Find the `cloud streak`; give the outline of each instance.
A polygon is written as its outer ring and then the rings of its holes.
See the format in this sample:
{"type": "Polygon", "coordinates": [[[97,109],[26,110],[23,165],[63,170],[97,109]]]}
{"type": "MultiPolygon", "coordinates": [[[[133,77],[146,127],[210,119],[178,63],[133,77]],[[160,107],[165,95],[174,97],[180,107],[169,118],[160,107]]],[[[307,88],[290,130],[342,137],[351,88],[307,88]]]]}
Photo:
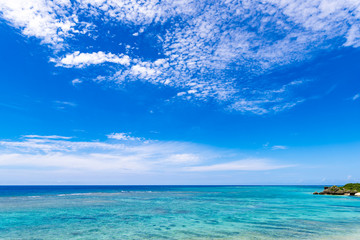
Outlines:
{"type": "Polygon", "coordinates": [[[274,145],[276,146],[272,146],[271,149],[274,150],[285,150],[289,148],[287,146],[279,145],[274,145]]]}
{"type": "Polygon", "coordinates": [[[354,101],[360,98],[360,94],[357,94],[353,96],[352,99],[354,101]]]}
{"type": "Polygon", "coordinates": [[[272,170],[291,166],[276,163],[267,159],[251,159],[239,160],[238,153],[214,149],[208,146],[204,146],[183,142],[169,142],[149,140],[140,140],[143,138],[136,138],[124,133],[125,134],[112,134],[108,136],[116,141],[107,141],[103,142],[93,141],[84,142],[80,141],[76,141],[69,137],[53,135],[48,136],[28,135],[17,141],[4,140],[0,141],[0,167],[3,168],[36,170],[49,169],[79,171],[83,173],[95,171],[104,173],[108,172],[131,173],[180,172],[229,171],[255,171],[272,170]]]}
{"type": "Polygon", "coordinates": [[[294,165],[275,165],[267,160],[268,159],[247,159],[249,160],[244,160],[236,161],[225,163],[209,165],[191,167],[187,168],[187,170],[192,171],[204,172],[209,171],[259,171],[272,170],[291,167],[294,167],[294,165]]]}

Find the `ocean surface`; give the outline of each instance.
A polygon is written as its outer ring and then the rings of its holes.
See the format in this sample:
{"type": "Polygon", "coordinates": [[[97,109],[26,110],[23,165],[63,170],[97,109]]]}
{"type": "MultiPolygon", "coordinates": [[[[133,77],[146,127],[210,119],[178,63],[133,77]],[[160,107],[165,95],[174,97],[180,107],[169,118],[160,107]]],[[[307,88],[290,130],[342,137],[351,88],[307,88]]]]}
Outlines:
{"type": "Polygon", "coordinates": [[[0,239],[37,239],[122,239],[187,239],[345,239],[360,239],[360,197],[348,196],[330,196],[312,195],[312,191],[322,191],[323,186],[0,186],[0,239]]]}

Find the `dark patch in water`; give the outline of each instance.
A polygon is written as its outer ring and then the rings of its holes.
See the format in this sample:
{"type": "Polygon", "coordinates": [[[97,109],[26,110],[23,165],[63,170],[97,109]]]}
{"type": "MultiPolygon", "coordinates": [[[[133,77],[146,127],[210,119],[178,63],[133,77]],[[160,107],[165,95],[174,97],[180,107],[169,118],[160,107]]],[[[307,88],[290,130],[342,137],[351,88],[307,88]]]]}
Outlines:
{"type": "Polygon", "coordinates": [[[191,213],[191,211],[185,210],[178,210],[174,212],[177,214],[187,214],[191,213]]]}

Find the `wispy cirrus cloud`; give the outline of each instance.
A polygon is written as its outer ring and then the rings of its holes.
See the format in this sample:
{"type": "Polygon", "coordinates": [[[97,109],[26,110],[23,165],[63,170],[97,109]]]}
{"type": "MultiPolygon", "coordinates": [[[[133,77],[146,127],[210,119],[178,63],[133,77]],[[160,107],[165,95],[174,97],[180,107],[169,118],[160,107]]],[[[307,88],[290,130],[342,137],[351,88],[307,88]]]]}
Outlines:
{"type": "Polygon", "coordinates": [[[56,135],[47,135],[49,136],[43,135],[24,135],[23,138],[34,139],[63,139],[68,140],[73,138],[71,137],[62,136],[56,135]]]}
{"type": "Polygon", "coordinates": [[[283,145],[275,145],[270,148],[273,150],[284,150],[288,149],[288,147],[283,145]]]}
{"type": "Polygon", "coordinates": [[[56,109],[63,110],[69,107],[73,108],[77,106],[77,104],[73,102],[67,101],[60,101],[56,100],[58,101],[54,101],[54,104],[56,109]]]}
{"type": "Polygon", "coordinates": [[[275,165],[267,160],[268,159],[246,159],[244,160],[236,161],[225,163],[201,166],[196,166],[187,168],[188,171],[197,171],[201,172],[210,171],[258,171],[272,170],[291,167],[294,167],[294,165],[275,165]]]}
{"type": "Polygon", "coordinates": [[[319,51],[351,47],[356,48],[360,46],[360,2],[351,0],[338,1],[330,0],[286,0],[276,1],[272,0],[218,1],[213,2],[203,1],[126,1],[104,0],[95,1],[39,0],[30,1],[20,0],[8,1],[0,0],[1,16],[13,26],[20,29],[23,35],[37,38],[55,49],[52,59],[58,67],[75,68],[83,68],[91,66],[111,64],[102,75],[93,78],[123,84],[138,80],[162,86],[169,86],[180,90],[175,97],[187,100],[216,101],[227,109],[258,114],[277,112],[294,107],[304,101],[304,97],[297,94],[297,89],[302,87],[307,81],[293,79],[286,82],[269,79],[265,80],[258,77],[282,66],[301,62],[316,56],[319,51]],[[112,45],[111,51],[103,49],[109,41],[112,45]],[[86,46],[80,44],[84,38],[89,40],[86,46]],[[122,35],[116,34],[119,28],[123,29],[122,35]],[[145,54],[150,49],[154,54],[145,54]],[[119,45],[127,47],[114,47],[119,45]]]}
{"type": "Polygon", "coordinates": [[[270,170],[290,167],[292,166],[277,163],[267,159],[258,159],[254,158],[250,159],[239,160],[239,154],[234,151],[226,151],[214,149],[208,146],[203,146],[195,144],[183,142],[145,140],[125,133],[111,134],[108,137],[115,140],[120,140],[118,142],[110,141],[75,141],[74,138],[54,135],[47,136],[35,135],[26,135],[18,140],[0,140],[0,167],[5,168],[26,168],[30,170],[35,169],[40,170],[44,168],[52,168],[56,169],[80,171],[84,173],[88,171],[98,171],[102,172],[111,171],[117,171],[120,173],[150,173],[159,171],[168,173],[175,172],[216,171],[255,171],[270,170]]]}
{"type": "Polygon", "coordinates": [[[353,96],[352,99],[354,101],[360,98],[360,94],[357,94],[353,96]]]}

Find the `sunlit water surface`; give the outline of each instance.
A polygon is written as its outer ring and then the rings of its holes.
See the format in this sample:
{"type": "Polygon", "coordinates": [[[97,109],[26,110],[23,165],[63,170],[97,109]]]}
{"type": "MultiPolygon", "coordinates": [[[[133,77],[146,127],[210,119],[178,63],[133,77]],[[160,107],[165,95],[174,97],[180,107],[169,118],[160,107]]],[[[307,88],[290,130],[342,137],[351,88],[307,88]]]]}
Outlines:
{"type": "Polygon", "coordinates": [[[137,239],[260,239],[360,239],[360,197],[344,196],[328,196],[312,195],[312,192],[322,190],[321,186],[131,186],[67,186],[45,187],[33,186],[21,187],[1,186],[0,191],[0,239],[137,239]]]}

